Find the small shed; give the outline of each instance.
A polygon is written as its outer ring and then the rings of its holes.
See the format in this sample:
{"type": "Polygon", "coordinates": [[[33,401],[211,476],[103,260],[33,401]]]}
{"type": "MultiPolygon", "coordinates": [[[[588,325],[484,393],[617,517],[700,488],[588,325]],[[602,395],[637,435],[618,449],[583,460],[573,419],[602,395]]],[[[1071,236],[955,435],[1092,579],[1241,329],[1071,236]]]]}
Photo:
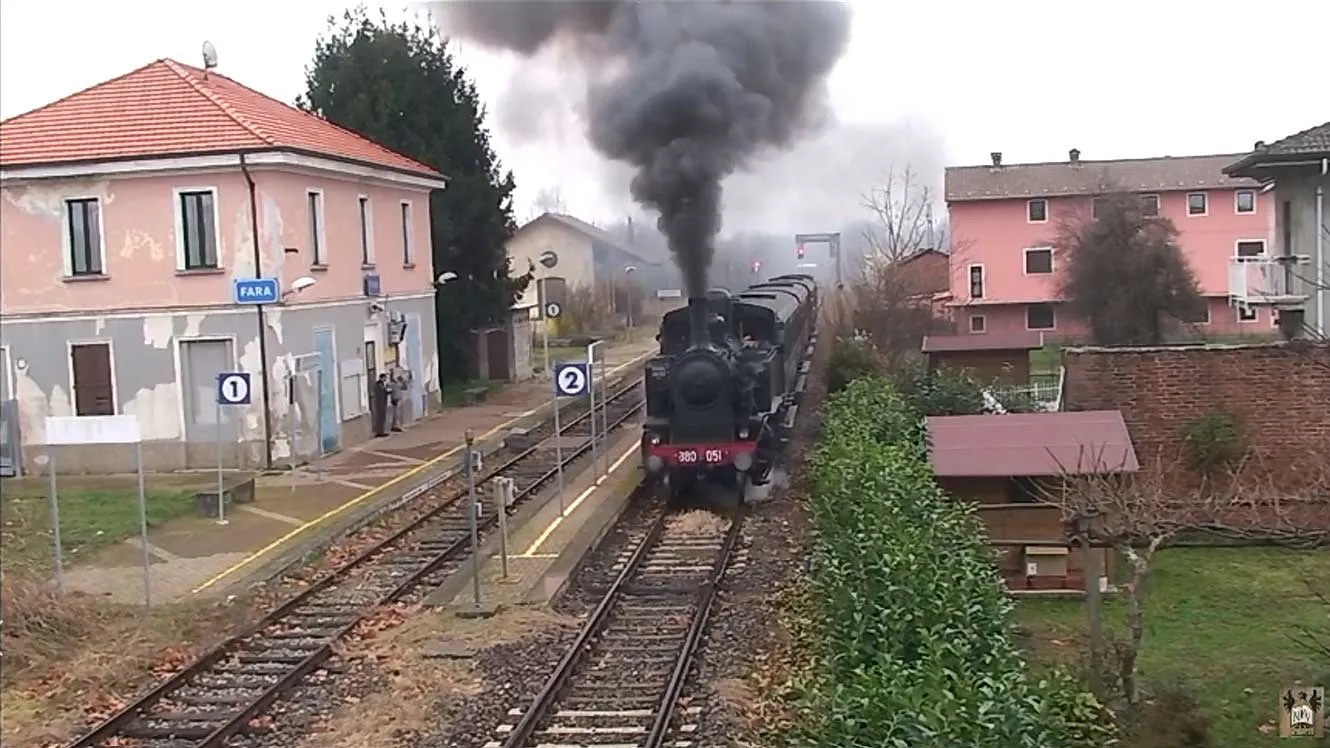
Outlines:
{"type": "MultiPolygon", "coordinates": [[[[931,441],[930,460],[938,485],[956,498],[976,503],[993,545],[1000,549],[1000,572],[1012,591],[1037,590],[1072,593],[1085,589],[1083,549],[1071,545],[1059,508],[1046,501],[1043,488],[1064,475],[1131,473],[1141,469],[1120,411],[1083,411],[1000,415],[929,417],[927,427],[931,441]]],[[[1113,559],[1106,550],[1097,550],[1102,588],[1111,583],[1113,559]]]]}
{"type": "Polygon", "coordinates": [[[1043,333],[1019,331],[961,335],[927,335],[923,340],[922,351],[927,357],[929,370],[933,371],[942,366],[959,370],[965,370],[982,380],[995,380],[1014,385],[1028,385],[1030,377],[1030,352],[1043,347],[1043,333]]]}

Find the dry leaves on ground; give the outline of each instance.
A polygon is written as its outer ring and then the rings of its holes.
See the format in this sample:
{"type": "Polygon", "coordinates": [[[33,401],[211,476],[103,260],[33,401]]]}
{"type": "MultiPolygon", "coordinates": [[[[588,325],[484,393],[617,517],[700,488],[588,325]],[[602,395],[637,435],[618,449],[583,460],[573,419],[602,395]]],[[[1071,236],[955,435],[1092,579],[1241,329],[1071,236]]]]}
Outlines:
{"type": "Polygon", "coordinates": [[[169,676],[191,661],[199,652],[240,628],[251,616],[250,602],[231,599],[224,602],[198,601],[158,606],[148,610],[81,593],[58,594],[43,574],[33,571],[18,570],[5,573],[0,583],[0,607],[4,609],[3,745],[21,748],[59,740],[75,726],[108,716],[125,705],[125,696],[147,680],[169,676]]]}
{"type": "Polygon", "coordinates": [[[471,660],[433,656],[431,650],[441,643],[478,652],[490,646],[517,641],[552,626],[577,626],[581,622],[537,608],[516,606],[488,619],[461,619],[452,611],[403,606],[384,609],[358,626],[339,656],[369,664],[382,673],[384,686],[364,696],[344,696],[344,706],[304,741],[301,748],[373,748],[400,743],[409,736],[423,733],[442,704],[461,701],[479,694],[483,689],[483,679],[475,672],[471,660]]]}

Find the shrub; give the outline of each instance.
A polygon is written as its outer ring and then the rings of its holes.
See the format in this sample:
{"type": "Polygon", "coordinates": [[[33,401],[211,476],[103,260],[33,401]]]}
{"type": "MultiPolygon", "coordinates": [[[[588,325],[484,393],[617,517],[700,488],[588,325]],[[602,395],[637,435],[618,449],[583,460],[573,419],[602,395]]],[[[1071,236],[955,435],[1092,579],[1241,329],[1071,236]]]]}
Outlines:
{"type": "Polygon", "coordinates": [[[1182,685],[1170,684],[1153,688],[1148,698],[1140,704],[1128,718],[1129,727],[1125,745],[1129,748],[1211,748],[1215,745],[1211,732],[1211,720],[1192,693],[1182,685]]]}
{"type": "Polygon", "coordinates": [[[1237,414],[1225,408],[1217,406],[1186,426],[1184,437],[1184,443],[1187,459],[1193,468],[1203,473],[1211,473],[1218,469],[1234,464],[1245,455],[1247,446],[1242,422],[1237,414]]]}
{"type": "Polygon", "coordinates": [[[982,384],[969,373],[944,367],[924,374],[913,383],[911,395],[913,409],[924,415],[975,415],[987,412],[982,384]]]}
{"type": "Polygon", "coordinates": [[[815,674],[803,690],[803,745],[844,748],[951,748],[1099,748],[1112,744],[1111,731],[1098,725],[1099,706],[1067,677],[1057,672],[1041,683],[1030,677],[1013,638],[1010,601],[993,564],[988,542],[971,508],[944,495],[932,479],[922,418],[910,400],[881,378],[859,378],[831,399],[819,445],[812,460],[814,544],[813,588],[822,643],[815,674]]]}
{"type": "Polygon", "coordinates": [[[840,391],[855,379],[876,374],[882,369],[878,353],[871,340],[859,333],[852,336],[837,339],[828,360],[828,392],[832,393],[840,391]]]}

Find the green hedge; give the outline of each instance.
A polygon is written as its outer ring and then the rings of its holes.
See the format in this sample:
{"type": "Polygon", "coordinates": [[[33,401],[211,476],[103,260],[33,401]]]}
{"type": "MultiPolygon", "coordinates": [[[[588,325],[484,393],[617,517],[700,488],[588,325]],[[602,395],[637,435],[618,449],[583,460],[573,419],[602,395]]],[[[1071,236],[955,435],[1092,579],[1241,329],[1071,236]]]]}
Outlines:
{"type": "Polygon", "coordinates": [[[801,744],[828,748],[1097,748],[1113,743],[1101,727],[1099,707],[1071,679],[1059,674],[1039,682],[1030,676],[1013,638],[1012,605],[997,574],[981,525],[968,507],[945,496],[933,482],[922,421],[908,400],[883,379],[858,379],[832,398],[812,465],[814,485],[811,506],[814,528],[813,596],[823,644],[812,681],[804,689],[801,744]]]}

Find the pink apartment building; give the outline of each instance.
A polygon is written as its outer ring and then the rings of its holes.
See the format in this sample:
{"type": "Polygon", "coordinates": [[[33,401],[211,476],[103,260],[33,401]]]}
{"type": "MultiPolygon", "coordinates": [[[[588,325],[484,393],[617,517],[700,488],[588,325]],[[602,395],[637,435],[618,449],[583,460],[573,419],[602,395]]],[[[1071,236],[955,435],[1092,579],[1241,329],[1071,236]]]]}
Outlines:
{"type": "Polygon", "coordinates": [[[1071,150],[1067,161],[1053,163],[1003,164],[1000,152],[993,154],[991,165],[946,168],[945,191],[953,240],[949,300],[960,333],[1040,331],[1047,341],[1072,338],[1085,334],[1084,324],[1068,315],[1058,299],[1058,255],[1050,246],[1059,220],[1076,214],[1093,213],[1095,196],[1108,186],[1141,194],[1149,209],[1171,219],[1180,232],[1180,243],[1208,303],[1208,315],[1193,322],[1198,334],[1275,334],[1272,308],[1231,303],[1230,268],[1235,258],[1268,257],[1275,224],[1272,196],[1255,180],[1225,175],[1223,170],[1240,156],[1227,155],[1096,161],[1081,161],[1079,151],[1071,150]]]}
{"type": "MultiPolygon", "coordinates": [[[[148,469],[215,466],[219,438],[228,463],[248,465],[303,461],[369,437],[367,384],[379,373],[399,365],[411,376],[407,405],[412,417],[424,415],[436,384],[434,293],[430,254],[429,193],[445,186],[443,174],[218,74],[165,59],[0,123],[0,395],[8,428],[18,427],[23,445],[43,445],[46,416],[137,415],[148,469]],[[216,376],[225,370],[251,373],[252,405],[228,407],[217,422],[216,376]],[[276,302],[260,306],[235,304],[236,280],[274,278],[282,295],[276,302]]],[[[133,470],[131,448],[64,448],[56,455],[62,472],[133,470]]],[[[28,465],[38,448],[15,455],[11,429],[8,460],[28,465]]]]}

